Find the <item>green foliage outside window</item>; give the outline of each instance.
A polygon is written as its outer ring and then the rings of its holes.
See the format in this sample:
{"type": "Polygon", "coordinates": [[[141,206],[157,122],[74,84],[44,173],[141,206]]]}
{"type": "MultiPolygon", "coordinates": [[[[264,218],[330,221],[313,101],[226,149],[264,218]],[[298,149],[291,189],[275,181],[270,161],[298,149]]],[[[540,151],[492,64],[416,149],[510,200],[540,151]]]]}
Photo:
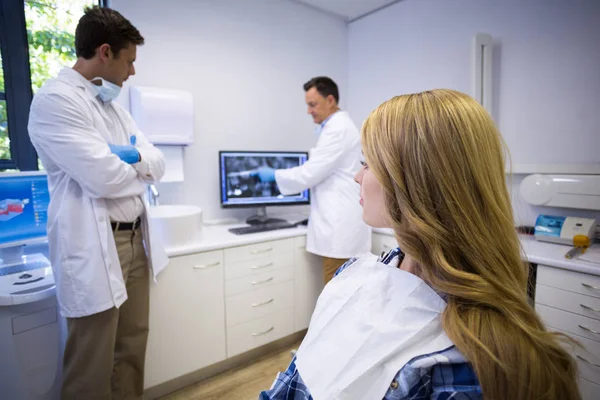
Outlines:
{"type": "MultiPolygon", "coordinates": [[[[28,0],[24,2],[29,48],[29,55],[32,89],[34,94],[48,78],[55,77],[64,66],[72,66],[76,60],[74,41],[75,28],[86,7],[98,4],[97,0],[28,0]]],[[[10,159],[10,143],[8,133],[6,102],[0,100],[0,159],[10,159]]],[[[4,92],[4,75],[0,69],[0,92],[4,92]]],[[[0,55],[0,65],[2,60],[0,55]]]]}

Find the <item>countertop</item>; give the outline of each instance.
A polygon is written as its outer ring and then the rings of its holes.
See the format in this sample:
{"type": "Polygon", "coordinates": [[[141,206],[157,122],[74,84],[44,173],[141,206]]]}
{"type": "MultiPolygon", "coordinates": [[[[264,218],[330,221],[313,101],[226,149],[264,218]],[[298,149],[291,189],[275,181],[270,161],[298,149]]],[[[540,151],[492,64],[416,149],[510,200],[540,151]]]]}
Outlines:
{"type": "MultiPolygon", "coordinates": [[[[532,235],[519,235],[522,247],[525,254],[523,258],[532,263],[538,264],[600,276],[600,244],[596,243],[592,245],[584,255],[571,259],[566,259],[564,256],[570,248],[570,246],[538,241],[532,235]]],[[[384,228],[374,228],[372,232],[386,235],[393,236],[393,230],[384,228]]]]}
{"type": "Polygon", "coordinates": [[[201,252],[245,245],[306,235],[307,231],[307,226],[301,226],[293,228],[276,230],[251,234],[237,235],[229,232],[228,229],[246,225],[240,224],[235,225],[204,225],[199,235],[192,243],[181,246],[166,248],[167,255],[170,257],[201,252]]]}

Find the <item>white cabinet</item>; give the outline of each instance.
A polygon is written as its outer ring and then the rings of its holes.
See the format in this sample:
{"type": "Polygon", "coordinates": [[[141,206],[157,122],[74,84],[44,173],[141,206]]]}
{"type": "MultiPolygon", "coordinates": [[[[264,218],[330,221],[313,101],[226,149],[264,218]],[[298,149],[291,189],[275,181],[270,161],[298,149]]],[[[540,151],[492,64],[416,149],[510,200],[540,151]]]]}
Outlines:
{"type": "MultiPolygon", "coordinates": [[[[258,260],[265,260],[273,262],[277,260],[281,260],[282,256],[288,255],[292,252],[294,238],[286,239],[272,241],[268,241],[249,245],[230,248],[225,249],[225,263],[228,265],[232,265],[239,262],[252,262],[258,260]]],[[[248,275],[253,273],[255,269],[252,269],[241,274],[244,275],[248,275]]]]}
{"type": "Polygon", "coordinates": [[[548,328],[565,333],[579,342],[583,347],[573,347],[568,350],[576,359],[578,366],[580,391],[583,400],[597,399],[600,388],[600,277],[587,274],[550,267],[538,264],[535,303],[536,310],[548,328]]]}
{"type": "Polygon", "coordinates": [[[294,333],[293,317],[294,313],[294,274],[294,258],[293,247],[294,239],[290,238],[225,249],[225,296],[227,351],[227,357],[231,357],[294,333]]]}
{"type": "Polygon", "coordinates": [[[159,275],[157,284],[152,284],[150,292],[150,328],[146,357],[145,388],[153,387],[256,348],[307,328],[318,297],[323,287],[322,258],[305,252],[305,235],[295,237],[261,242],[171,258],[169,266],[159,275]]]}
{"type": "Polygon", "coordinates": [[[225,292],[230,296],[247,292],[252,291],[258,288],[272,286],[284,282],[294,280],[294,269],[290,267],[286,268],[275,268],[271,270],[263,270],[251,276],[250,278],[244,277],[228,280],[225,283],[226,287],[225,292]]]}
{"type": "Polygon", "coordinates": [[[227,327],[227,349],[228,357],[234,356],[292,334],[294,332],[293,321],[293,309],[288,309],[269,314],[232,327],[227,327]]]}
{"type": "Polygon", "coordinates": [[[598,398],[598,393],[600,393],[600,385],[595,384],[584,379],[579,379],[579,387],[582,400],[593,400],[598,398]]]}
{"type": "Polygon", "coordinates": [[[294,246],[294,286],[295,308],[295,331],[300,331],[307,328],[318,298],[324,286],[323,263],[321,257],[311,254],[306,251],[306,236],[295,237],[294,246]]]}
{"type": "Polygon", "coordinates": [[[258,288],[248,292],[226,297],[226,315],[227,327],[233,326],[282,310],[293,310],[294,306],[294,282],[290,280],[288,281],[258,288]]]}
{"type": "Polygon", "coordinates": [[[374,232],[372,235],[372,247],[371,252],[376,255],[381,255],[382,253],[386,253],[398,246],[397,242],[394,236],[389,235],[381,233],[374,232]]]}
{"type": "Polygon", "coordinates": [[[150,326],[147,349],[145,377],[145,388],[152,387],[162,383],[226,359],[225,328],[224,283],[223,250],[214,251],[170,258],[170,265],[158,276],[158,283],[151,285],[150,296],[150,326]]]}

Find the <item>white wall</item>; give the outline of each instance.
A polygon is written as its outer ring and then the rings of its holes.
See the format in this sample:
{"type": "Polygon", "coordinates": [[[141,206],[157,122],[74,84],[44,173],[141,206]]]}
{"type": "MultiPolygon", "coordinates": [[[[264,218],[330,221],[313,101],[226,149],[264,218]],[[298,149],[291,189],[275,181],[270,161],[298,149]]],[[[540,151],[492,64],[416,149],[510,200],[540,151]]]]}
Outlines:
{"type": "Polygon", "coordinates": [[[495,105],[493,114],[511,150],[514,164],[531,163],[533,157],[539,164],[582,163],[600,164],[600,96],[600,1],[594,0],[449,0],[405,0],[349,25],[349,48],[350,110],[357,122],[362,121],[375,106],[394,95],[444,87],[469,93],[471,89],[471,44],[473,36],[478,32],[491,34],[495,42],[495,105]],[[540,138],[546,138],[545,149],[532,157],[530,149],[539,149],[540,138]]]}
{"type": "MultiPolygon", "coordinates": [[[[449,88],[471,93],[471,43],[475,33],[488,33],[494,37],[495,93],[493,115],[510,148],[513,164],[530,163],[562,164],[567,163],[600,163],[600,0],[580,0],[404,0],[349,25],[349,112],[359,125],[380,103],[396,95],[437,88],[449,88]]],[[[516,175],[513,179],[514,208],[519,223],[533,224],[538,213],[577,214],[573,210],[542,209],[525,205],[518,194],[518,184],[524,177],[516,175]]]]}
{"type": "Polygon", "coordinates": [[[344,106],[347,86],[347,26],[342,20],[286,0],[112,0],[110,5],[129,19],[145,37],[146,44],[138,48],[137,74],[129,80],[130,85],[153,86],[188,90],[193,94],[195,103],[195,144],[185,149],[185,183],[160,184],[162,203],[182,203],[200,205],[205,211],[205,219],[249,215],[251,211],[222,210],[219,205],[218,150],[307,150],[315,144],[312,120],[307,116],[302,85],[313,76],[329,75],[339,84],[344,106]]]}
{"type": "MultiPolygon", "coordinates": [[[[146,44],[138,48],[137,75],[130,79],[130,84],[187,89],[194,94],[196,113],[196,143],[185,150],[185,183],[160,185],[162,202],[196,204],[205,209],[205,219],[247,215],[250,211],[221,210],[219,206],[217,151],[228,149],[268,150],[307,150],[315,144],[312,122],[305,112],[303,83],[314,75],[329,75],[340,84],[342,107],[347,107],[358,126],[373,108],[394,95],[440,87],[470,92],[471,38],[477,32],[489,33],[495,38],[496,92],[494,115],[511,148],[514,163],[528,158],[532,147],[540,147],[539,134],[548,135],[544,144],[581,154],[583,162],[600,162],[600,95],[600,1],[534,0],[405,0],[346,26],[342,20],[286,0],[112,0],[111,5],[132,21],[146,38],[146,44]]],[[[518,184],[524,177],[515,175],[512,186],[517,223],[533,224],[538,213],[581,214],[576,211],[537,208],[525,205],[518,195],[518,184]]],[[[557,153],[540,151],[536,154],[549,163],[564,162],[557,153]]]]}

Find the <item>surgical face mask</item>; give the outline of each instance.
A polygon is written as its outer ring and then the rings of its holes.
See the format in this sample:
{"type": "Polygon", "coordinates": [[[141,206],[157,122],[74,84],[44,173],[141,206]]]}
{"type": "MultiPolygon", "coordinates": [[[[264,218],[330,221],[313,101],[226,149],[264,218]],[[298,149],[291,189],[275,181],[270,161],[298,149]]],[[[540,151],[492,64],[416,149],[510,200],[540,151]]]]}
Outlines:
{"type": "Polygon", "coordinates": [[[100,77],[96,77],[91,80],[92,82],[98,80],[99,80],[103,83],[99,86],[94,84],[96,90],[101,101],[105,103],[110,102],[114,100],[120,95],[121,87],[100,77]]]}

